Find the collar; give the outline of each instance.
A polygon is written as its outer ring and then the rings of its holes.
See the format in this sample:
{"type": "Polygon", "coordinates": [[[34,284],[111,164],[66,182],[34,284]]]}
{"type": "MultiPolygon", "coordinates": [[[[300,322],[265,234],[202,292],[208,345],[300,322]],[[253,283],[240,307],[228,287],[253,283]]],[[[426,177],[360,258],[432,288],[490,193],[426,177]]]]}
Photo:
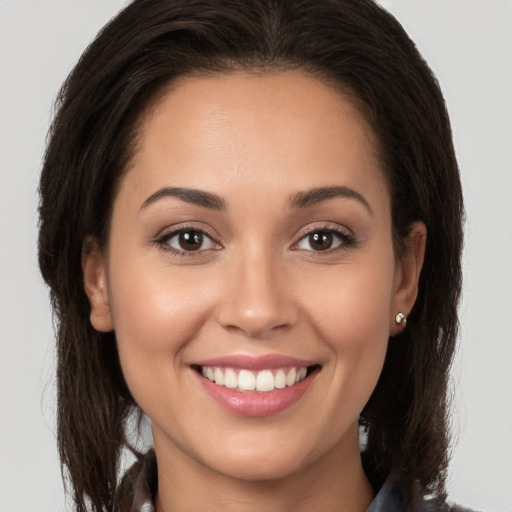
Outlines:
{"type": "MultiPolygon", "coordinates": [[[[157,464],[154,450],[150,450],[147,454],[143,455],[127,472],[120,485],[118,495],[120,507],[119,512],[155,512],[154,499],[157,488],[157,464]]],[[[399,471],[393,471],[389,476],[365,512],[405,512],[399,488],[399,471]]],[[[451,508],[437,501],[425,501],[418,512],[451,512],[464,511],[458,508],[451,508]]]]}

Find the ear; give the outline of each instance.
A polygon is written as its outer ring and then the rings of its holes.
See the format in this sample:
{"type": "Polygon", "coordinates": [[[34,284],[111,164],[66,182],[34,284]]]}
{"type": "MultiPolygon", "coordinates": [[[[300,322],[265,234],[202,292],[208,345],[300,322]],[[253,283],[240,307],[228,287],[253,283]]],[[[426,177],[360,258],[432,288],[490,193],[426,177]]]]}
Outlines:
{"type": "Polygon", "coordinates": [[[398,258],[396,266],[394,288],[394,294],[390,316],[390,333],[393,337],[404,329],[405,325],[397,325],[396,320],[396,315],[401,312],[407,317],[412,309],[418,293],[418,285],[420,274],[423,264],[425,252],[427,234],[425,223],[418,221],[412,225],[410,232],[405,241],[405,248],[398,258]]]}
{"type": "Polygon", "coordinates": [[[91,237],[87,237],[84,241],[82,251],[82,268],[85,292],[89,300],[91,308],[90,321],[95,330],[102,332],[108,332],[113,330],[113,322],[110,307],[106,276],[106,265],[105,258],[96,240],[91,237]]]}

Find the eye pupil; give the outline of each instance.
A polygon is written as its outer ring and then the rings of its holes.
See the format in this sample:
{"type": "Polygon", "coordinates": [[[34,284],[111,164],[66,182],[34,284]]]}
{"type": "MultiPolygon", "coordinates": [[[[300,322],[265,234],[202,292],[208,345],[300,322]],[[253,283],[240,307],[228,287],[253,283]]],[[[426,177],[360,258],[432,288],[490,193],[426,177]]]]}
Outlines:
{"type": "Polygon", "coordinates": [[[184,231],[179,234],[179,244],[182,249],[189,251],[199,250],[203,243],[203,233],[196,231],[184,231]]]}
{"type": "Polygon", "coordinates": [[[333,237],[332,233],[326,232],[315,232],[317,233],[312,233],[309,237],[310,246],[315,250],[320,251],[329,249],[332,245],[333,241],[333,237]]]}

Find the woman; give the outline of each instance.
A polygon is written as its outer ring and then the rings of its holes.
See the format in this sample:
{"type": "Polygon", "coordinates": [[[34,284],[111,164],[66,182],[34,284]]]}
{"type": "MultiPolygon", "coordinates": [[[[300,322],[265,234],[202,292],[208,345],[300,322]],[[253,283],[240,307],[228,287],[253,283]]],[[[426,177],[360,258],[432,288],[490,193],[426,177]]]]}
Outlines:
{"type": "Polygon", "coordinates": [[[89,47],[63,87],[41,177],[40,268],[51,290],[58,321],[59,448],[78,510],[158,510],[436,510],[449,510],[443,499],[448,447],[446,385],[456,337],[460,274],[462,198],[448,119],[436,81],[397,21],[369,0],[247,1],[242,2],[137,0],[120,13],[89,47]],[[155,451],[139,457],[117,490],[120,453],[129,443],[126,420],[142,410],[151,421],[155,451]],[[366,445],[360,453],[360,428],[366,445]]]}

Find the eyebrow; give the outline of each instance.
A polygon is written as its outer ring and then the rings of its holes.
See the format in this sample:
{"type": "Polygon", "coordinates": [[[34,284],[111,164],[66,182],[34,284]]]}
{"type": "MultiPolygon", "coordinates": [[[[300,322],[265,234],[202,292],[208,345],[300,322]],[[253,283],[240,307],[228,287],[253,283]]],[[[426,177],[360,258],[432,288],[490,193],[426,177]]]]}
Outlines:
{"type": "Polygon", "coordinates": [[[291,206],[295,208],[305,208],[333,198],[346,198],[355,200],[361,203],[373,216],[373,210],[368,202],[360,193],[353,189],[345,186],[331,186],[327,187],[316,188],[306,191],[301,191],[291,197],[291,206]]]}
{"type": "Polygon", "coordinates": [[[215,194],[195,189],[191,189],[178,187],[166,187],[157,191],[146,199],[141,206],[141,210],[153,203],[163,198],[170,197],[174,197],[191,204],[207,208],[214,210],[221,211],[226,209],[226,204],[225,200],[215,194]]]}
{"type": "MultiPolygon", "coordinates": [[[[141,206],[142,209],[163,198],[170,197],[175,197],[189,203],[214,210],[223,211],[227,209],[226,201],[218,195],[212,193],[199,190],[179,187],[164,187],[147,198],[141,206]]],[[[365,198],[358,192],[346,186],[332,186],[328,187],[315,188],[307,191],[301,191],[292,196],[290,203],[293,208],[305,208],[330,199],[339,198],[344,198],[353,199],[359,202],[373,215],[373,210],[365,198]]]]}

